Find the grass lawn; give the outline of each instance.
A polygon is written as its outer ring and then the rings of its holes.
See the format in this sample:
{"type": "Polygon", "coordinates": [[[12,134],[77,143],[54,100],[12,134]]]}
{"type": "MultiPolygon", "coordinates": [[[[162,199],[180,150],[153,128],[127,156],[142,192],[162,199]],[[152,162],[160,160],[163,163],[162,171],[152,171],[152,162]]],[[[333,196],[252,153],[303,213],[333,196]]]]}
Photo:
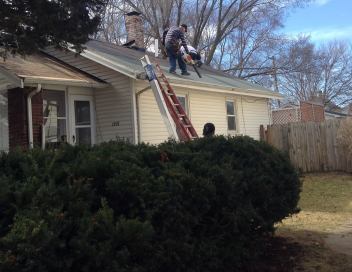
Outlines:
{"type": "MultiPolygon", "coordinates": [[[[303,179],[303,184],[299,206],[302,210],[298,214],[285,220],[277,226],[276,236],[280,238],[285,238],[288,244],[287,247],[294,246],[296,249],[289,258],[295,258],[295,266],[285,271],[321,271],[325,272],[346,271],[352,271],[352,252],[348,255],[332,250],[327,244],[325,240],[333,235],[340,235],[340,230],[349,226],[347,229],[352,233],[352,175],[333,173],[335,174],[313,174],[305,175],[303,179]]],[[[345,239],[352,239],[352,236],[345,239]]]]}

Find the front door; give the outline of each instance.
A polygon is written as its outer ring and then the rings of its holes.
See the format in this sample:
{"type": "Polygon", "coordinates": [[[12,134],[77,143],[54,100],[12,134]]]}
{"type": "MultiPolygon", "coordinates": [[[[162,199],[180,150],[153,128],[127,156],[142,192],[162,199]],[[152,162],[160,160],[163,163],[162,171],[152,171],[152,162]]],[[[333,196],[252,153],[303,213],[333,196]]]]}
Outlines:
{"type": "Polygon", "coordinates": [[[93,98],[89,96],[81,96],[71,95],[70,98],[70,113],[71,117],[70,124],[71,127],[70,132],[70,143],[74,145],[83,144],[87,145],[91,145],[95,143],[95,128],[94,117],[93,98]]]}

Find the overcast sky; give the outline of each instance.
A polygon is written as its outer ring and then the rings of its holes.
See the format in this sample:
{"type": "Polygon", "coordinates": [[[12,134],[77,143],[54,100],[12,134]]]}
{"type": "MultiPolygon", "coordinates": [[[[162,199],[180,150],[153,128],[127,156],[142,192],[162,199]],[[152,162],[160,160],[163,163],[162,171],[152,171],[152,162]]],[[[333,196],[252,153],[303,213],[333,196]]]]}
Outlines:
{"type": "Polygon", "coordinates": [[[347,40],[352,43],[352,0],[315,0],[315,2],[306,7],[294,10],[288,17],[285,22],[285,26],[283,30],[286,34],[295,36],[298,34],[306,34],[310,35],[313,41],[317,44],[331,40],[338,39],[342,39],[347,40]]]}

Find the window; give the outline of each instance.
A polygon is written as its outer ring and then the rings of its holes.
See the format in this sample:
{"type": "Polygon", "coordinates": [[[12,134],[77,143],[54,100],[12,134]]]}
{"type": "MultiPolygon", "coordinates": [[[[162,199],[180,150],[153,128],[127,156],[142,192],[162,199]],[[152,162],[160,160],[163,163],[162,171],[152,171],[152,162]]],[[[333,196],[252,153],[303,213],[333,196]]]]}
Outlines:
{"type": "Polygon", "coordinates": [[[187,115],[188,113],[187,101],[186,96],[177,96],[177,98],[179,101],[181,105],[186,113],[187,115]]]}
{"type": "Polygon", "coordinates": [[[43,113],[45,136],[45,141],[46,145],[50,145],[50,143],[66,142],[67,133],[66,130],[66,113],[65,92],[61,91],[47,91],[47,90],[43,92],[43,113]]]}
{"type": "Polygon", "coordinates": [[[230,100],[228,100],[226,101],[227,119],[227,123],[228,131],[236,131],[236,116],[235,105],[234,101],[230,100]]]}

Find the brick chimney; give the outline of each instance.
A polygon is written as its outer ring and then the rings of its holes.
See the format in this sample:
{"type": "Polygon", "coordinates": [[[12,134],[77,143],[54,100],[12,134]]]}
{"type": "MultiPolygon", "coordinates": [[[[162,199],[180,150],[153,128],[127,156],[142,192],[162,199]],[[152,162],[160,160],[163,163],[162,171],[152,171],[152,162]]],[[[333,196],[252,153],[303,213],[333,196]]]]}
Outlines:
{"type": "Polygon", "coordinates": [[[135,39],[135,43],[134,45],[139,48],[144,48],[144,36],[143,25],[143,21],[139,13],[135,11],[131,12],[130,12],[125,15],[125,24],[127,32],[127,41],[126,43],[130,42],[135,39]]]}

